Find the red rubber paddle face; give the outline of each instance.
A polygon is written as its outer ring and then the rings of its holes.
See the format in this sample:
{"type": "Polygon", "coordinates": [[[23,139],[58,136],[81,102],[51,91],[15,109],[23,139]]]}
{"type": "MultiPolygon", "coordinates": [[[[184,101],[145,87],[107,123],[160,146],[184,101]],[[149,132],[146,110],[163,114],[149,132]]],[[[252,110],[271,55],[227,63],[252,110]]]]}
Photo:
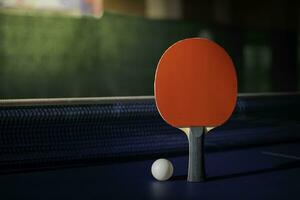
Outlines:
{"type": "Polygon", "coordinates": [[[176,127],[209,126],[218,126],[224,123],[231,115],[235,107],[237,96],[237,81],[235,69],[231,59],[224,49],[217,44],[209,40],[200,38],[192,38],[179,41],[167,49],[161,58],[157,67],[154,86],[155,99],[158,110],[165,121],[169,124],[176,127]]]}

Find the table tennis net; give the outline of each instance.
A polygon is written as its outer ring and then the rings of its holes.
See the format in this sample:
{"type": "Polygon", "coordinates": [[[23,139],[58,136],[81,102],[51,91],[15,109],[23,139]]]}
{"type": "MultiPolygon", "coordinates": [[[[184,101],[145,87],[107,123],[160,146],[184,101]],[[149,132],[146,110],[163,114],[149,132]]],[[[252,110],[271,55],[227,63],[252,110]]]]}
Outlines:
{"type": "MultiPolygon", "coordinates": [[[[52,104],[50,98],[48,103],[32,105],[10,104],[9,100],[0,102],[0,173],[74,165],[111,162],[138,158],[142,159],[158,156],[187,155],[188,143],[186,136],[179,130],[170,126],[163,121],[158,112],[153,98],[147,98],[131,99],[124,101],[115,98],[111,100],[90,102],[86,100],[79,103],[59,104],[52,104]]],[[[249,95],[239,96],[235,110],[231,118],[224,125],[213,130],[206,138],[205,148],[206,152],[223,151],[269,144],[295,142],[300,141],[300,135],[296,132],[300,131],[300,94],[287,94],[285,95],[249,95]]]]}

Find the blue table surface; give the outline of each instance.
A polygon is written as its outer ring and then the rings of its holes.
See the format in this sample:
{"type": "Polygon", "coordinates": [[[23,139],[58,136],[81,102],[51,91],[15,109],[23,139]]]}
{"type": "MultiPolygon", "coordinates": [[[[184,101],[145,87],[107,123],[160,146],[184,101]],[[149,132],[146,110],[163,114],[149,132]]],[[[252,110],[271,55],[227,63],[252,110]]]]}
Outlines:
{"type": "Polygon", "coordinates": [[[174,175],[171,180],[164,182],[155,181],[150,170],[153,159],[149,159],[94,166],[72,168],[4,175],[0,175],[1,199],[99,199],[123,199],[125,198],[142,199],[226,199],[229,197],[232,199],[300,199],[300,143],[293,143],[291,144],[283,144],[272,146],[264,146],[247,149],[237,149],[228,151],[209,153],[206,156],[206,161],[208,180],[203,183],[190,183],[186,182],[187,169],[187,156],[169,157],[174,166],[174,175]]]}

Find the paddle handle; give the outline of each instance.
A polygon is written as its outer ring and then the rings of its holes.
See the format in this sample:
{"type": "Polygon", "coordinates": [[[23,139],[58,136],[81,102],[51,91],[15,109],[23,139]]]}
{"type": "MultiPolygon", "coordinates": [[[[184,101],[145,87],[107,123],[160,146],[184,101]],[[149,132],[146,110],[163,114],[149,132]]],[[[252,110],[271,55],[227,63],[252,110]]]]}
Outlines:
{"type": "Polygon", "coordinates": [[[201,182],[205,180],[206,178],[205,165],[204,150],[204,146],[205,128],[203,127],[190,127],[188,136],[189,142],[189,157],[188,172],[188,176],[187,181],[190,182],[201,182]]]}

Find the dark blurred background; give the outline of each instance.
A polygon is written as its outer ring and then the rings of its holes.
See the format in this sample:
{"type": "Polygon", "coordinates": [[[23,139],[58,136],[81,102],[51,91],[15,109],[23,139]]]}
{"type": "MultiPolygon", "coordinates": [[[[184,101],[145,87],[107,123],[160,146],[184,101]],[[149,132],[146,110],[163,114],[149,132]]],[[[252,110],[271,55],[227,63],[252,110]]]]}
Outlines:
{"type": "Polygon", "coordinates": [[[173,43],[179,40],[190,37],[207,37],[219,43],[229,52],[237,68],[239,83],[239,92],[289,92],[298,91],[300,87],[299,74],[299,45],[298,40],[299,18],[297,1],[275,0],[245,0],[241,1],[235,0],[0,0],[0,98],[32,98],[65,97],[116,96],[152,95],[154,75],[157,62],[164,51],[173,43]]]}

